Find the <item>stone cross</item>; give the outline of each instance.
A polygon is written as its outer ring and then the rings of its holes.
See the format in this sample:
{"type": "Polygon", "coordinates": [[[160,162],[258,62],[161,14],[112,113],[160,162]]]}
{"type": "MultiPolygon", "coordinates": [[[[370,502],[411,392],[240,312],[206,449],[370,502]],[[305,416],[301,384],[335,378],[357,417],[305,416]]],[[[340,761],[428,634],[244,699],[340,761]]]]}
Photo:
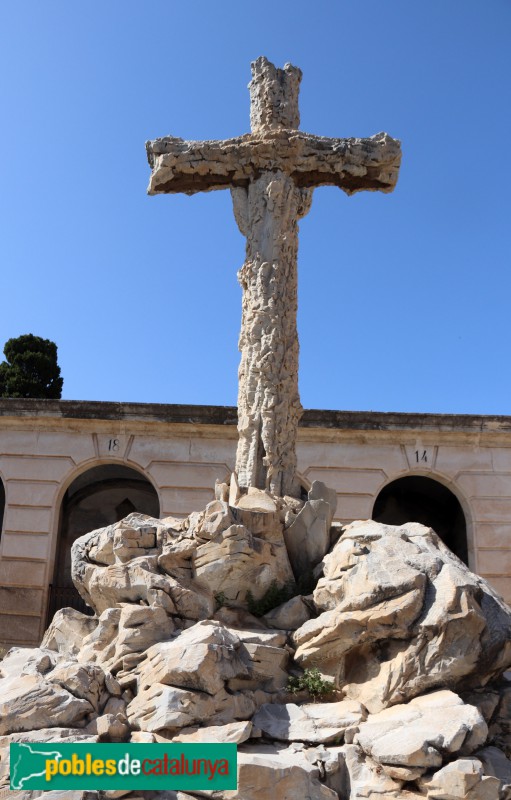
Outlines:
{"type": "Polygon", "coordinates": [[[152,171],[148,191],[149,195],[183,192],[187,194],[230,187],[237,224],[247,241],[245,262],[237,275],[243,289],[238,402],[238,443],[236,469],[240,486],[266,489],[279,496],[296,493],[296,442],[298,425],[302,412],[298,389],[297,276],[298,220],[309,212],[314,186],[335,185],[349,194],[364,190],[391,192],[396,184],[401,156],[400,143],[382,132],[370,138],[335,139],[315,136],[299,131],[298,95],[302,72],[288,63],[280,70],[261,56],[252,65],[252,79],[249,85],[251,133],[222,141],[186,141],[170,136],[146,143],[148,158],[152,171]]]}

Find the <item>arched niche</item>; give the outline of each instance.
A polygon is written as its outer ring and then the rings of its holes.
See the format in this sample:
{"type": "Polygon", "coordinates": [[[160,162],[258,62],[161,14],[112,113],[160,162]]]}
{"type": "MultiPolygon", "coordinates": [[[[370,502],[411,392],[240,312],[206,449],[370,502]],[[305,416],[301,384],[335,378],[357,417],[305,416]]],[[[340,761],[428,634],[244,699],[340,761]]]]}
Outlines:
{"type": "Polygon", "coordinates": [[[391,482],[383,488],[375,501],[372,518],[376,521],[393,525],[401,525],[407,522],[419,522],[433,529],[455,555],[468,565],[468,554],[466,520],[460,503],[454,493],[441,483],[429,477],[414,475],[400,478],[391,482]]]}
{"type": "Polygon", "coordinates": [[[3,482],[0,477],[0,538],[3,530],[3,522],[5,507],[5,490],[3,482]]]}
{"type": "Polygon", "coordinates": [[[77,538],[90,531],[115,523],[135,511],[158,518],[160,513],[158,496],[155,489],[145,476],[133,469],[124,465],[107,464],[93,467],[78,476],[68,487],[61,504],[58,539],[53,580],[50,589],[48,619],[52,618],[56,610],[63,607],[70,606],[82,611],[87,609],[71,580],[71,546],[77,538]]]}

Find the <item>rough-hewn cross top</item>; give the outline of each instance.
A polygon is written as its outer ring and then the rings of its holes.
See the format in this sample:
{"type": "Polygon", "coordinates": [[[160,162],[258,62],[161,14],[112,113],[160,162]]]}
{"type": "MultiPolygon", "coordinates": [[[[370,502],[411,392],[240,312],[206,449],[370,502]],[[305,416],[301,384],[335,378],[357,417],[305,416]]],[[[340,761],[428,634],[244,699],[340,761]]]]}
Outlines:
{"type": "Polygon", "coordinates": [[[238,274],[243,290],[238,402],[239,434],[236,467],[240,486],[266,488],[277,495],[295,494],[296,440],[298,423],[302,413],[298,390],[297,281],[298,220],[309,211],[314,186],[336,185],[349,194],[364,190],[392,191],[396,183],[401,155],[399,142],[383,132],[367,139],[335,139],[315,136],[299,131],[298,97],[301,71],[288,63],[280,70],[262,56],[252,63],[250,134],[221,141],[186,141],[170,136],[147,142],[148,159],[152,170],[148,193],[192,193],[230,187],[232,193],[235,216],[240,230],[247,240],[245,262],[238,274]]]}

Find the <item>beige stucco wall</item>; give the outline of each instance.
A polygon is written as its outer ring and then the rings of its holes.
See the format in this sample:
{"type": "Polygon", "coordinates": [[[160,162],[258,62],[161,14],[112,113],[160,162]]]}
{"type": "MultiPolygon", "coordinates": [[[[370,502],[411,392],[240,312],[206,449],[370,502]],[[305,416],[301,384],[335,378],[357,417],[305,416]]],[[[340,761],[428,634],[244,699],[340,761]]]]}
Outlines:
{"type": "MultiPolygon", "coordinates": [[[[215,479],[224,480],[235,464],[236,429],[231,419],[228,424],[187,421],[164,422],[140,407],[129,419],[68,418],[50,410],[60,405],[53,402],[43,413],[25,402],[24,410],[3,408],[0,418],[0,476],[5,486],[6,500],[0,549],[0,642],[28,644],[38,642],[44,629],[47,589],[53,574],[61,500],[72,481],[83,471],[103,463],[120,463],[135,468],[149,479],[158,493],[162,515],[183,515],[202,508],[212,498],[215,479]]],[[[466,516],[470,567],[485,577],[511,604],[511,421],[507,418],[485,418],[481,426],[472,418],[436,417],[425,424],[420,417],[369,415],[347,415],[348,428],[315,424],[300,429],[298,450],[299,470],[305,481],[321,479],[338,491],[337,519],[344,522],[371,517],[375,499],[385,484],[405,475],[420,474],[435,478],[456,494],[466,516]]]]}

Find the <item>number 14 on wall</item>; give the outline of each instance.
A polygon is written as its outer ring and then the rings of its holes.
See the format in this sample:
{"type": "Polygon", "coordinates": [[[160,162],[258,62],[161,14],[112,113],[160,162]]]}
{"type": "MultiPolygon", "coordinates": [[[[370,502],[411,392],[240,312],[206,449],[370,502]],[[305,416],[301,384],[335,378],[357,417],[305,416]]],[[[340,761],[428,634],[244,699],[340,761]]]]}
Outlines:
{"type": "Polygon", "coordinates": [[[425,445],[421,442],[416,440],[415,442],[400,446],[409,469],[420,469],[429,471],[434,468],[436,461],[436,446],[430,445],[425,445]]]}

